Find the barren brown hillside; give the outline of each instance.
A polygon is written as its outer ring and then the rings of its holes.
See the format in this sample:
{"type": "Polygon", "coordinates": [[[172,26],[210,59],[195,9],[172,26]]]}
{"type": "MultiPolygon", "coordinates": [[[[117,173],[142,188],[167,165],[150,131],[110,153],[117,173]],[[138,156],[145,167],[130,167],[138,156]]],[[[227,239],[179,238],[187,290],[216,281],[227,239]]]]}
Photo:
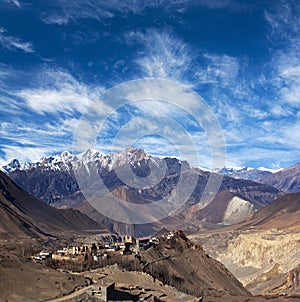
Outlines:
{"type": "Polygon", "coordinates": [[[37,237],[46,237],[57,232],[72,231],[97,230],[104,229],[104,227],[87,216],[78,211],[70,209],[64,210],[59,210],[52,207],[35,198],[28,193],[24,191],[11,181],[4,173],[0,172],[0,239],[11,239],[37,237]]]}

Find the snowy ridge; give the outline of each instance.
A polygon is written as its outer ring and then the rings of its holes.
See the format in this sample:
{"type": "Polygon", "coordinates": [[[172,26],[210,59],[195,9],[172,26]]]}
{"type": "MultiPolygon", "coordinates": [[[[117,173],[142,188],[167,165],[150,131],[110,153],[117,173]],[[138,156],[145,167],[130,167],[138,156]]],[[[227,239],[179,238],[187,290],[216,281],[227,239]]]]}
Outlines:
{"type": "Polygon", "coordinates": [[[72,155],[69,151],[63,151],[62,153],[52,156],[44,157],[37,161],[33,162],[26,162],[22,163],[17,159],[13,159],[9,164],[5,165],[0,168],[4,173],[10,173],[16,170],[28,170],[36,168],[41,168],[47,170],[54,170],[52,171],[64,170],[69,171],[73,166],[77,166],[84,165],[88,171],[89,163],[97,163],[97,165],[108,170],[112,170],[114,166],[126,164],[134,165],[137,163],[138,165],[140,161],[152,159],[151,156],[147,155],[144,150],[136,149],[132,146],[119,153],[112,154],[106,155],[94,149],[90,148],[86,151],[76,155],[72,155]]]}
{"type": "Polygon", "coordinates": [[[284,168],[273,169],[262,167],[258,167],[257,170],[262,171],[270,172],[270,173],[274,174],[280,171],[284,170],[284,168]]]}
{"type": "Polygon", "coordinates": [[[254,168],[252,167],[246,167],[239,166],[235,167],[225,167],[216,169],[213,171],[220,174],[225,173],[234,173],[247,172],[254,171],[269,172],[273,174],[283,170],[283,168],[274,169],[263,167],[254,168]]]}
{"type": "Polygon", "coordinates": [[[262,167],[258,168],[242,167],[225,167],[221,169],[215,169],[214,172],[222,175],[227,176],[238,179],[252,180],[254,181],[259,179],[263,177],[265,177],[277,172],[279,170],[275,170],[267,169],[262,167]]]}
{"type": "Polygon", "coordinates": [[[63,151],[62,153],[54,156],[46,157],[41,158],[39,161],[31,162],[26,162],[22,163],[18,160],[17,159],[13,159],[10,163],[6,165],[1,167],[1,170],[6,173],[10,173],[16,170],[27,170],[35,168],[41,168],[54,170],[60,170],[63,165],[66,169],[71,162],[73,158],[73,156],[67,151],[63,151]]]}

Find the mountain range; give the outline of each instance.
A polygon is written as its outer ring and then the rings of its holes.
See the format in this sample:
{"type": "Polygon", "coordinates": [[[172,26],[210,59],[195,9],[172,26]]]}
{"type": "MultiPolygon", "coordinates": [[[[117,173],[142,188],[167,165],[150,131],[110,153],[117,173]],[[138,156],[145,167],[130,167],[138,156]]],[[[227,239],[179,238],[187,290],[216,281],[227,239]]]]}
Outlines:
{"type": "Polygon", "coordinates": [[[258,169],[246,167],[240,168],[231,168],[225,167],[221,169],[218,169],[214,172],[224,175],[239,179],[253,180],[254,181],[272,186],[287,193],[296,193],[300,191],[300,162],[290,167],[284,169],[270,170],[271,169],[258,168],[258,169]]]}
{"type": "Polygon", "coordinates": [[[261,178],[263,178],[273,174],[277,172],[277,170],[272,171],[264,168],[260,168],[240,167],[234,167],[236,168],[230,167],[224,167],[219,169],[215,169],[214,172],[219,174],[224,175],[238,179],[242,179],[251,180],[255,181],[261,178]]]}
{"type": "MultiPolygon", "coordinates": [[[[284,194],[282,190],[270,185],[247,179],[239,179],[195,168],[190,167],[188,163],[174,158],[160,158],[147,155],[144,150],[130,147],[119,153],[106,155],[90,149],[80,155],[73,155],[66,151],[58,155],[43,158],[39,161],[31,163],[21,163],[16,159],[2,168],[13,181],[17,183],[20,187],[37,198],[54,207],[64,209],[69,208],[78,209],[100,223],[108,226],[111,230],[123,233],[132,233],[136,235],[147,235],[165,226],[171,228],[184,226],[192,230],[203,228],[213,229],[223,225],[236,223],[250,216],[256,211],[284,194]],[[180,180],[181,172],[189,179],[196,177],[195,188],[183,206],[171,216],[160,222],[136,225],[127,225],[106,217],[97,211],[85,198],[77,182],[78,174],[83,179],[88,179],[87,186],[91,187],[97,186],[97,182],[100,177],[108,190],[122,201],[134,204],[145,204],[163,200],[170,203],[174,197],[173,191],[180,180]],[[211,178],[220,183],[219,193],[209,202],[203,197],[206,185],[211,178]],[[134,184],[128,186],[119,176],[126,176],[128,164],[133,173],[143,181],[142,187],[137,188],[134,184]],[[154,165],[160,169],[166,168],[164,176],[154,175],[156,182],[155,186],[149,186],[146,180],[154,165]]],[[[174,196],[179,199],[183,196],[189,194],[188,188],[184,188],[174,196]]],[[[147,219],[147,213],[143,213],[143,217],[147,219]]],[[[263,174],[269,177],[270,172],[263,174]]]]}

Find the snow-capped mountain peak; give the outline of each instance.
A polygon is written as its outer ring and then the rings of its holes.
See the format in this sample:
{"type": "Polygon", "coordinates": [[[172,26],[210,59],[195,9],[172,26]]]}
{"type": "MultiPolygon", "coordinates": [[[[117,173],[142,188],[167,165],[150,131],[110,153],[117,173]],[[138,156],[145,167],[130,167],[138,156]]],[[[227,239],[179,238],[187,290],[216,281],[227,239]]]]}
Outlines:
{"type": "Polygon", "coordinates": [[[150,156],[146,154],[146,153],[143,149],[139,149],[135,148],[132,146],[131,146],[120,152],[121,153],[112,154],[112,161],[113,165],[121,165],[127,163],[131,164],[132,165],[136,162],[143,161],[141,160],[146,160],[150,159],[150,156]]]}
{"type": "Polygon", "coordinates": [[[225,176],[229,176],[238,179],[254,180],[254,181],[273,173],[270,170],[266,169],[259,168],[243,167],[222,167],[224,168],[214,170],[214,172],[225,176]]]}
{"type": "Polygon", "coordinates": [[[6,173],[9,173],[13,171],[21,168],[21,164],[18,159],[13,159],[10,163],[6,165],[1,167],[1,170],[6,173]]]}
{"type": "Polygon", "coordinates": [[[91,161],[95,161],[104,157],[106,156],[102,153],[93,148],[88,148],[88,150],[81,153],[73,157],[73,161],[85,161],[83,162],[91,161]]]}

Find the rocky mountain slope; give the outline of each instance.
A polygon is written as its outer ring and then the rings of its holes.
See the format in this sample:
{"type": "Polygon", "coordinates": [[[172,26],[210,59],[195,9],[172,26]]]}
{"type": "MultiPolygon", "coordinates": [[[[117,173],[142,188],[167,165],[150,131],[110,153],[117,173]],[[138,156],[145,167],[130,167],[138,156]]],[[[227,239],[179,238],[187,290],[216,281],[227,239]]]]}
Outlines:
{"type": "Polygon", "coordinates": [[[212,228],[214,226],[208,227],[209,224],[219,224],[228,225],[235,224],[242,221],[246,218],[251,216],[255,211],[255,206],[250,201],[238,194],[233,193],[225,190],[218,193],[209,205],[204,208],[198,209],[197,205],[190,207],[187,212],[189,219],[193,220],[197,220],[202,222],[202,227],[203,229],[206,225],[208,229],[212,228]]]}
{"type": "Polygon", "coordinates": [[[144,263],[144,269],[150,274],[165,283],[169,283],[179,289],[196,296],[233,295],[240,295],[249,296],[249,293],[241,284],[222,264],[210,257],[205,253],[200,245],[195,245],[184,236],[176,236],[169,239],[160,239],[160,243],[147,250],[140,253],[142,263],[144,263]]]}
{"type": "Polygon", "coordinates": [[[272,171],[271,170],[267,171],[262,168],[261,169],[247,168],[249,167],[233,169],[235,168],[227,168],[217,169],[215,172],[219,174],[229,176],[238,179],[242,179],[251,180],[272,186],[287,193],[293,193],[300,192],[300,162],[294,165],[285,169],[276,170],[272,171]]]}
{"type": "Polygon", "coordinates": [[[253,294],[279,294],[300,295],[300,271],[299,267],[300,251],[300,193],[285,195],[254,214],[251,219],[236,226],[206,234],[193,235],[193,238],[203,243],[206,250],[213,256],[224,264],[253,294]]]}
{"type": "Polygon", "coordinates": [[[76,210],[70,209],[62,210],[54,208],[35,198],[20,188],[9,178],[2,172],[0,172],[0,239],[12,239],[14,240],[22,238],[39,237],[46,237],[51,234],[55,234],[67,231],[73,231],[96,230],[104,227],[87,216],[76,210]]]}
{"type": "Polygon", "coordinates": [[[300,214],[300,193],[296,193],[292,194],[287,194],[281,197],[276,200],[271,204],[254,214],[250,221],[243,224],[243,229],[246,229],[250,227],[254,228],[258,230],[266,230],[275,228],[283,230],[292,230],[300,233],[300,220],[299,222],[300,214]]]}
{"type": "Polygon", "coordinates": [[[292,166],[288,168],[282,170],[276,173],[268,175],[269,176],[259,177],[257,181],[277,188],[287,193],[295,193],[300,192],[300,163],[297,164],[292,166]]]}
{"type": "MultiPolygon", "coordinates": [[[[109,219],[98,213],[86,202],[82,192],[82,186],[86,186],[88,192],[92,192],[93,186],[97,191],[99,178],[100,177],[106,188],[115,196],[125,202],[135,204],[145,204],[163,200],[167,203],[177,199],[181,200],[185,196],[189,197],[185,205],[165,223],[172,224],[170,228],[180,222],[197,229],[207,219],[213,226],[237,222],[253,213],[254,211],[263,207],[282,194],[279,190],[273,187],[248,180],[242,180],[224,176],[220,181],[220,191],[232,192],[232,198],[222,199],[217,204],[223,203],[221,210],[228,209],[227,214],[223,212],[219,214],[219,220],[195,214],[190,220],[189,209],[194,206],[199,210],[205,207],[206,199],[202,199],[205,188],[210,178],[218,182],[221,176],[213,173],[190,167],[187,162],[182,162],[174,158],[158,158],[147,155],[144,151],[130,147],[121,153],[106,155],[90,149],[86,152],[78,155],[72,155],[66,152],[56,156],[45,158],[38,162],[21,164],[16,160],[3,168],[13,180],[25,190],[47,203],[59,208],[73,208],[78,209],[93,218],[110,226],[113,230],[121,232],[128,232],[124,226],[109,219]],[[195,187],[193,192],[189,192],[189,186],[182,186],[181,190],[176,190],[176,186],[180,181],[182,172],[187,179],[196,179],[195,187]],[[122,179],[128,172],[128,165],[139,183],[126,184],[122,179]],[[154,185],[149,184],[147,177],[154,168],[158,171],[154,176],[154,185]],[[80,188],[76,179],[77,174],[83,181],[80,188]],[[233,211],[237,211],[236,218],[233,218],[233,211]],[[159,174],[161,170],[165,171],[163,175],[159,174]],[[232,202],[233,195],[238,196],[232,202]],[[183,221],[184,217],[189,218],[183,221]]],[[[132,230],[137,235],[145,235],[161,228],[161,224],[157,227],[150,225],[144,226],[140,225],[138,230],[132,230]]],[[[208,209],[205,213],[215,214],[208,209]]]]}

